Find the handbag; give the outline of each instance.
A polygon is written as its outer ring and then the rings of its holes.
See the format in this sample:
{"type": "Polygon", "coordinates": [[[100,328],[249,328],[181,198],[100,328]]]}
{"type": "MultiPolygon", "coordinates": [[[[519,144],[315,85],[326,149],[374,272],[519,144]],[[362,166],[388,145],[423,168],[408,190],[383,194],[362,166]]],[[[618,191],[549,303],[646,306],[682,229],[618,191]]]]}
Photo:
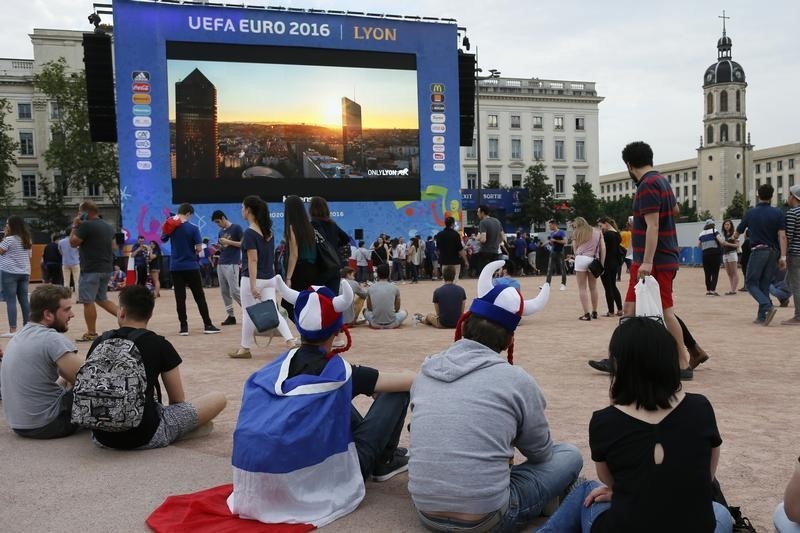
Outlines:
{"type": "Polygon", "coordinates": [[[338,270],[342,267],[341,266],[337,249],[315,228],[314,228],[317,256],[316,263],[322,273],[338,270]]]}
{"type": "Polygon", "coordinates": [[[254,324],[257,331],[262,332],[275,328],[279,325],[278,311],[274,300],[267,299],[246,308],[246,311],[254,324]]]}
{"type": "MultiPolygon", "coordinates": [[[[599,278],[604,272],[604,267],[602,263],[597,256],[599,248],[600,241],[599,239],[595,251],[595,256],[592,262],[588,265],[588,269],[595,278],[599,278]]],[[[603,238],[601,233],[600,239],[603,238]]]]}

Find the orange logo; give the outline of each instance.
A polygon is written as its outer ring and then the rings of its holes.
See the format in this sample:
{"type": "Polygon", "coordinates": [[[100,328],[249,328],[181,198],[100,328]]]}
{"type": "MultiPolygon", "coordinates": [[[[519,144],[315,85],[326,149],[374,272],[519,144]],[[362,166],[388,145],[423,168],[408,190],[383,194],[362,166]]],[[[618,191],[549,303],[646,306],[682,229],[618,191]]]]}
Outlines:
{"type": "Polygon", "coordinates": [[[151,96],[148,94],[136,93],[138,94],[133,94],[132,99],[134,104],[150,104],[151,102],[151,96]]]}

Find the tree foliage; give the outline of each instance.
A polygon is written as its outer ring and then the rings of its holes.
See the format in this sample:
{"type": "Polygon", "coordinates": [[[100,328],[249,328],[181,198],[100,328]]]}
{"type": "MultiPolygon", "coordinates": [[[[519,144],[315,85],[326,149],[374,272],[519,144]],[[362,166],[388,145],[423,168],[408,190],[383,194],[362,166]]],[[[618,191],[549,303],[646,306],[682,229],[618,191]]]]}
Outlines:
{"type": "Polygon", "coordinates": [[[16,164],[16,160],[15,153],[18,148],[18,143],[7,133],[12,129],[11,125],[5,122],[6,117],[12,110],[11,104],[4,98],[0,98],[0,198],[6,206],[11,204],[9,196],[11,187],[17,179],[13,172],[13,168],[16,164]]]}
{"type": "Polygon", "coordinates": [[[119,167],[116,147],[114,143],[95,143],[90,140],[85,72],[68,72],[66,62],[62,57],[57,60],[45,63],[41,71],[34,76],[34,87],[57,105],[59,113],[55,118],[52,128],[52,139],[44,155],[49,168],[59,170],[63,179],[69,187],[79,190],[84,190],[88,184],[99,184],[110,198],[114,206],[119,208],[119,167]]]}
{"type": "Polygon", "coordinates": [[[738,189],[735,193],[731,203],[724,213],[724,219],[740,219],[743,217],[747,207],[745,202],[744,195],[738,189]]]}
{"type": "Polygon", "coordinates": [[[547,177],[544,171],[544,165],[540,162],[527,168],[525,180],[523,182],[523,188],[528,191],[528,196],[523,205],[523,211],[519,219],[524,219],[526,225],[532,223],[537,226],[541,226],[549,219],[555,215],[555,199],[553,186],[547,183],[547,177]]]}
{"type": "Polygon", "coordinates": [[[573,217],[582,217],[587,220],[593,226],[600,215],[600,203],[592,188],[591,184],[587,182],[573,184],[573,197],[571,203],[573,217]]]}
{"type": "Polygon", "coordinates": [[[64,232],[69,222],[69,218],[65,213],[65,207],[63,195],[58,191],[50,187],[49,183],[40,177],[40,193],[36,199],[27,201],[28,208],[37,213],[37,221],[32,224],[33,229],[46,232],[49,234],[64,232]]]}
{"type": "Polygon", "coordinates": [[[629,194],[616,200],[601,200],[599,204],[599,210],[602,216],[607,216],[613,218],[620,229],[624,228],[627,222],[629,216],[633,214],[632,209],[633,203],[633,199],[629,194]]]}

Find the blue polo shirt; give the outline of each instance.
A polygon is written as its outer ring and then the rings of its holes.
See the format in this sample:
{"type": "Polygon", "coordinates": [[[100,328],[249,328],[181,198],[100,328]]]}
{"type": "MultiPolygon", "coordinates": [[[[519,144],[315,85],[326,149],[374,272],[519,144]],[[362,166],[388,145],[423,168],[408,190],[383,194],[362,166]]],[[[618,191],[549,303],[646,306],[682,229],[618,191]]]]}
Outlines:
{"type": "Polygon", "coordinates": [[[195,250],[196,245],[202,244],[202,240],[198,226],[184,221],[170,236],[171,252],[170,271],[176,271],[199,270],[198,256],[195,250]]]}
{"type": "MultiPolygon", "coordinates": [[[[242,260],[241,252],[239,247],[229,245],[223,247],[219,257],[219,265],[240,265],[242,260]]],[[[232,223],[228,228],[219,230],[218,238],[226,238],[241,243],[243,236],[243,231],[240,225],[232,223]]]]}
{"type": "Polygon", "coordinates": [[[783,212],[779,209],[771,206],[768,202],[759,202],[755,207],[748,210],[745,214],[737,228],[737,233],[743,234],[746,228],[750,230],[750,239],[751,249],[757,246],[767,246],[774,249],[779,250],[780,246],[778,236],[778,231],[785,230],[785,220],[783,212]]]}

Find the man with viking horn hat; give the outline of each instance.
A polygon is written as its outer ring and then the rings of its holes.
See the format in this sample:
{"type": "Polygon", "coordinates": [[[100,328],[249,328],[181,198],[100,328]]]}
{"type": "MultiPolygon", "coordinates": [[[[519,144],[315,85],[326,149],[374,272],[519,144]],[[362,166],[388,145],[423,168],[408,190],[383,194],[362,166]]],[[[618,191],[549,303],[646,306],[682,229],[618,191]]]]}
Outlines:
{"type": "Polygon", "coordinates": [[[349,284],[341,284],[342,295],[337,296],[326,286],[313,286],[301,293],[290,288],[276,275],[277,286],[283,298],[294,304],[294,320],[302,341],[301,347],[290,350],[251,376],[245,384],[241,409],[233,441],[233,492],[227,501],[231,511],[243,517],[269,523],[307,523],[320,527],[354,510],[364,497],[364,480],[384,481],[407,469],[407,449],[397,447],[409,401],[409,389],[414,376],[412,372],[384,373],[370,367],[350,365],[337,354],[350,348],[350,335],[343,323],[342,312],[352,304],[353,294],[349,284]],[[360,394],[370,395],[381,393],[364,417],[351,404],[351,399],[360,394]],[[343,330],[348,341],[344,348],[332,349],[333,338],[343,330]]]}
{"type": "Polygon", "coordinates": [[[537,297],[526,301],[515,287],[492,284],[492,274],[505,264],[500,260],[489,263],[480,274],[476,297],[457,325],[454,344],[425,360],[411,390],[412,419],[410,437],[409,490],[421,521],[426,527],[435,531],[454,531],[458,528],[472,532],[511,531],[539,516],[547,503],[562,493],[577,477],[582,467],[581,452],[573,445],[552,442],[548,423],[544,413],[545,400],[535,380],[519,366],[513,366],[514,332],[522,316],[534,314],[543,308],[549,298],[550,286],[547,282],[537,297]],[[526,457],[526,462],[508,468],[514,456],[514,447],[526,457]],[[505,350],[508,357],[499,356],[505,350]]]}

